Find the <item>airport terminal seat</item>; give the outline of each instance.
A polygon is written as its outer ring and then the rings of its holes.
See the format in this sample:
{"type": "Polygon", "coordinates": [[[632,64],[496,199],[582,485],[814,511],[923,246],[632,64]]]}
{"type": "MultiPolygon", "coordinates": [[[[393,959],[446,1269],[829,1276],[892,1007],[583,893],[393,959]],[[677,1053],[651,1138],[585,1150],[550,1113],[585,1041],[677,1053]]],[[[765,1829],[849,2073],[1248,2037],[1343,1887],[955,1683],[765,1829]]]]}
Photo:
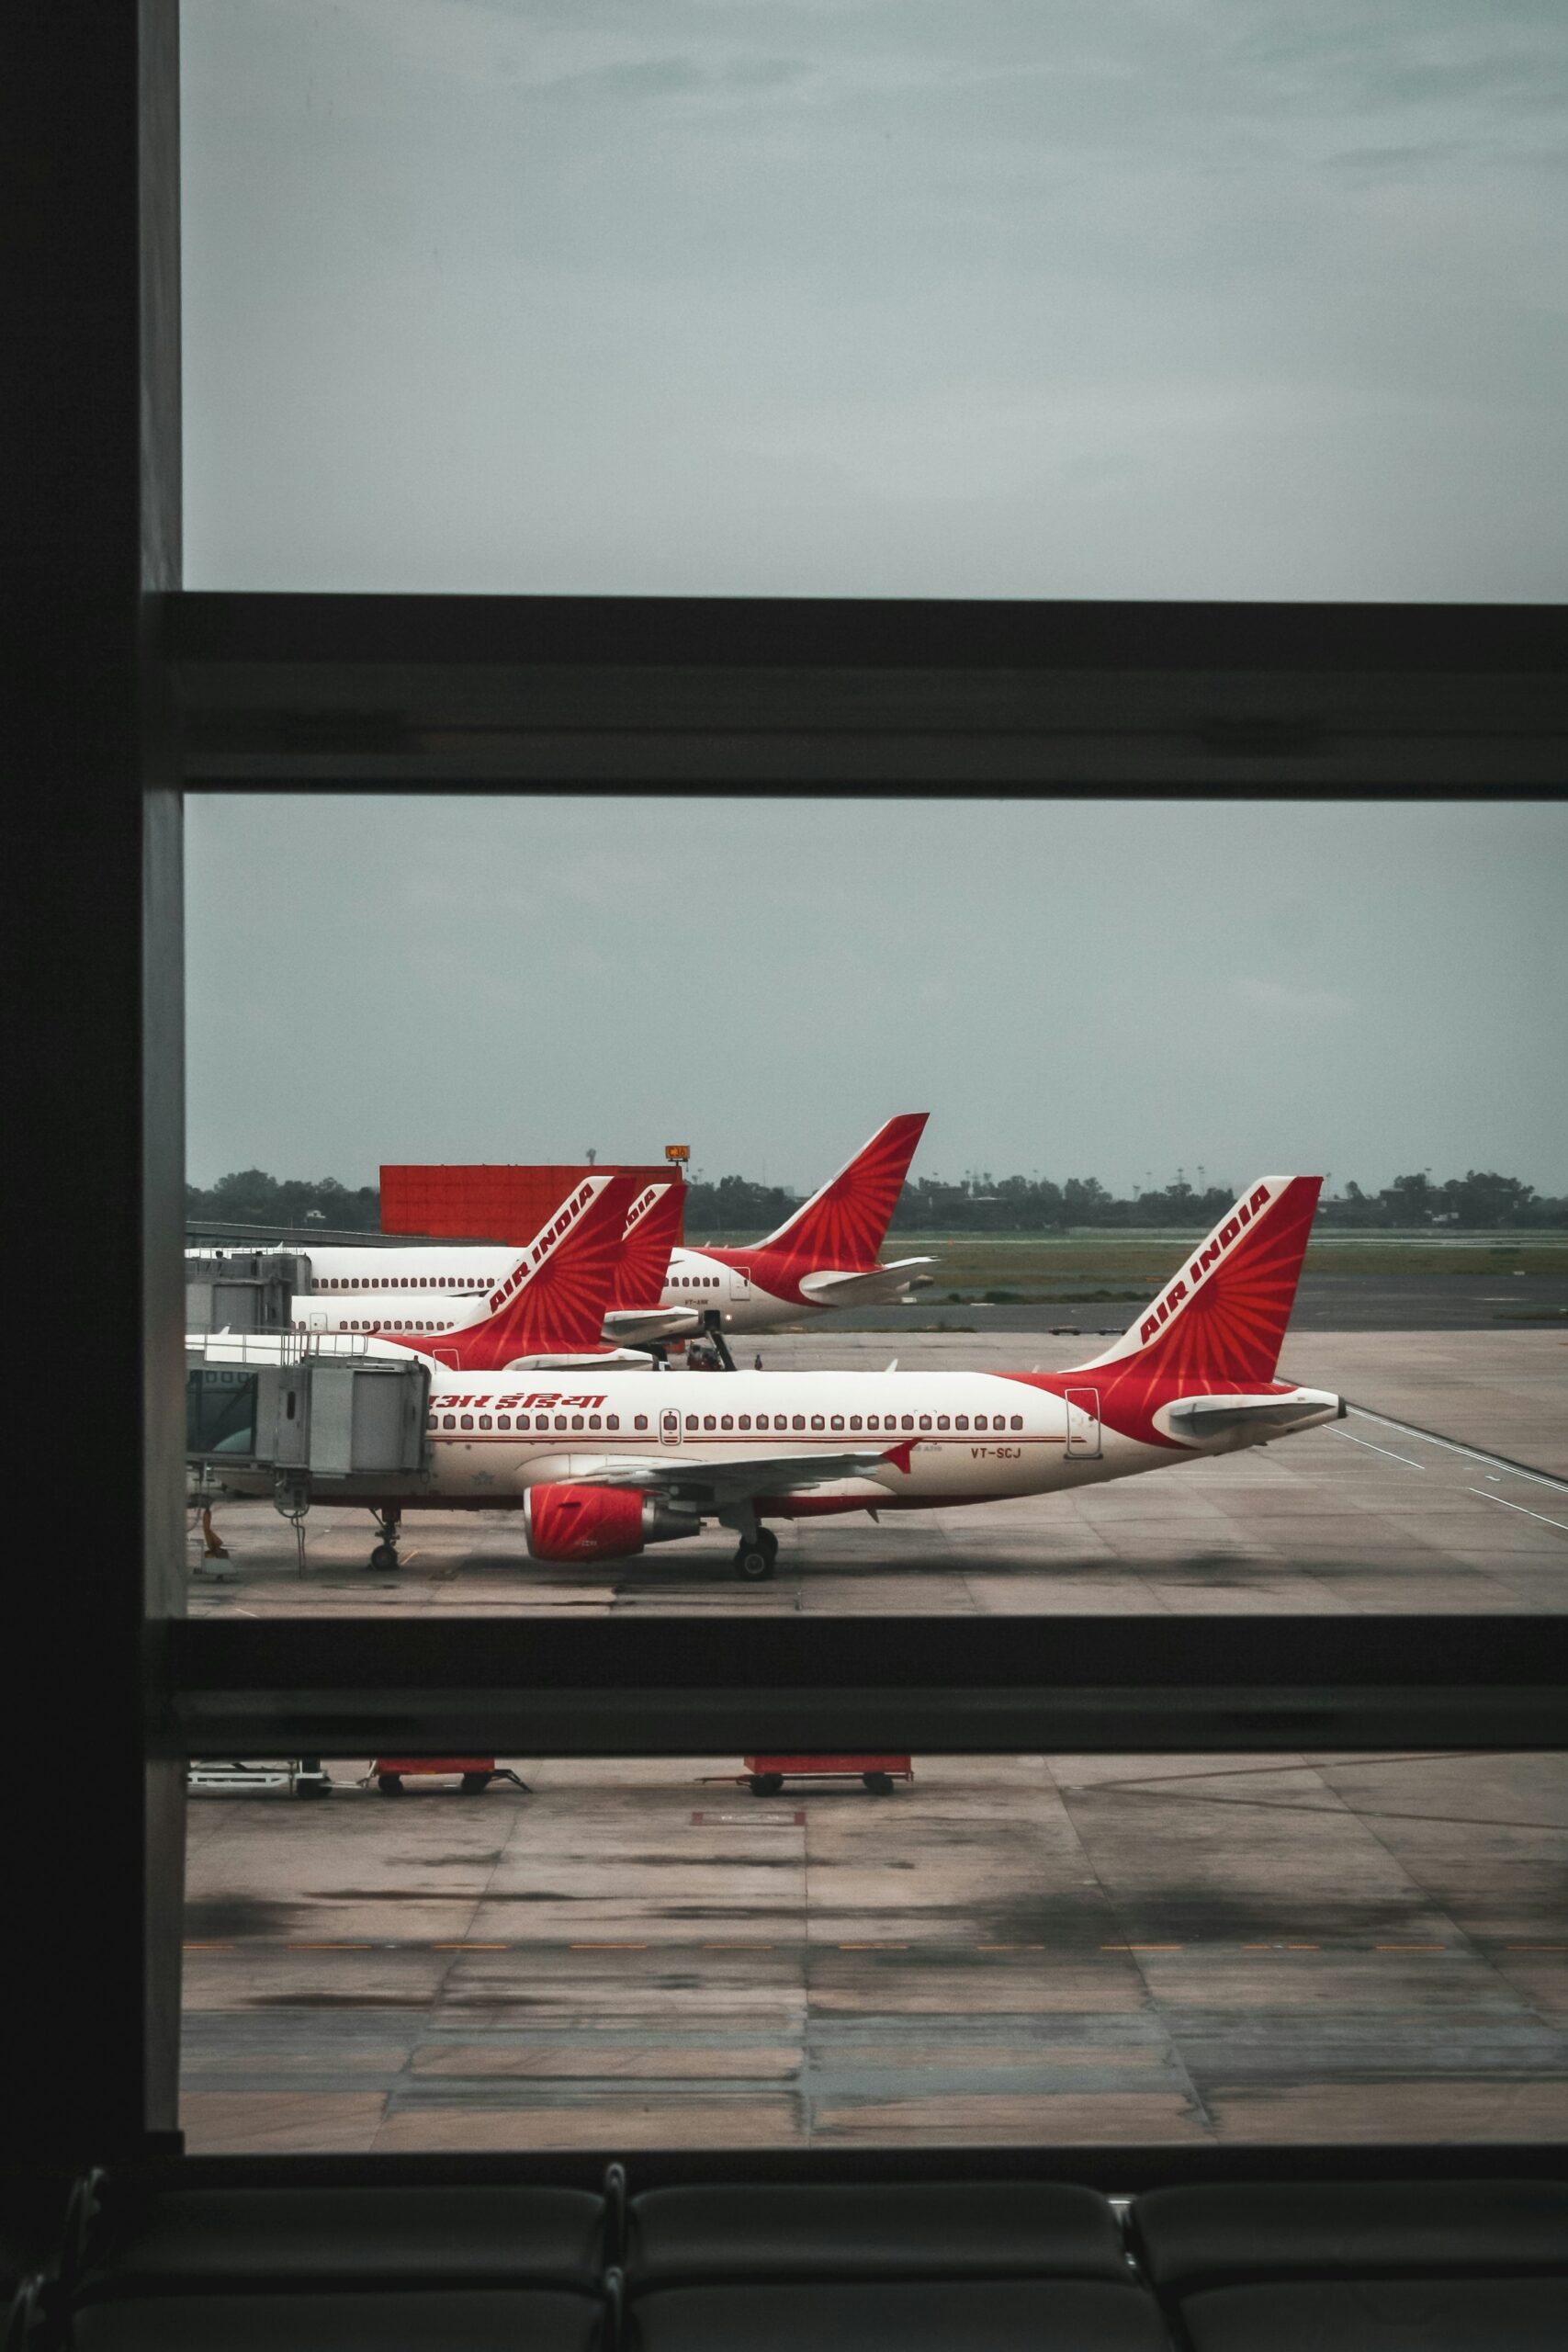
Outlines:
{"type": "Polygon", "coordinates": [[[1130,2276],[1113,2211],[1105,2196],[1077,2185],[1021,2181],[683,2186],[651,2189],[632,2197],[627,2206],[625,2269],[628,2293],[699,2284],[992,2278],[1083,2278],[1126,2285],[1130,2276]]]}
{"type": "Polygon", "coordinates": [[[462,2184],[152,2188],[109,2176],[85,2222],[71,2282],[76,2302],[153,2294],[163,2297],[211,2290],[275,2293],[296,2289],[414,2286],[507,2289],[525,2287],[597,2294],[606,2258],[604,2198],[584,2189],[529,2185],[462,2184]]]}
{"type": "Polygon", "coordinates": [[[711,2185],[649,2189],[628,2201],[626,2241],[626,2342],[633,2352],[829,2352],[840,2345],[874,2352],[1035,2352],[1056,2343],[1098,2352],[1162,2352],[1168,2337],[1156,2306],[1130,2273],[1111,2206],[1100,2193],[1070,2184],[996,2182],[711,2185]]]}
{"type": "Polygon", "coordinates": [[[1146,2277],[1179,2321],[1194,2352],[1315,2352],[1329,2343],[1339,2352],[1548,2352],[1568,2344],[1568,2183],[1541,2180],[1235,2183],[1156,2189],[1134,2199],[1130,2233],[1146,2277]]]}
{"type": "Polygon", "coordinates": [[[1168,2352],[1168,2338],[1157,2304],[1135,2284],[1074,2279],[967,2278],[913,2282],[871,2281],[671,2289],[633,2299],[627,2306],[626,2352],[1168,2352]]]}
{"type": "Polygon", "coordinates": [[[144,2296],[87,2304],[73,2313],[68,2352],[598,2352],[609,2344],[607,2306],[599,2298],[544,2289],[434,2288],[404,2284],[394,2290],[286,2291],[261,2295],[205,2292],[144,2296]]]}

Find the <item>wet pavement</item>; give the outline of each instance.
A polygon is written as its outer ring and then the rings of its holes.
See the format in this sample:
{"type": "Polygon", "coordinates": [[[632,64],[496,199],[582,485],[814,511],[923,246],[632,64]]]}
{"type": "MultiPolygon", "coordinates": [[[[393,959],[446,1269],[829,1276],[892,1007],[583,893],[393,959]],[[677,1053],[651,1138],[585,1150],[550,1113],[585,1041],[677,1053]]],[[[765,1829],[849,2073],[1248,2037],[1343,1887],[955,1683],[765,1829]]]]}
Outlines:
{"type": "Polygon", "coordinates": [[[475,1799],[430,1782],[397,1802],[344,1784],[312,1804],[274,1793],[191,1798],[183,2115],[193,2151],[980,2143],[1560,2138],[1568,2127],[1568,1758],[1560,1756],[933,1758],[891,1797],[797,1785],[765,1802],[701,1776],[739,1770],[739,1758],[567,1763],[516,1759],[532,1795],[498,1787],[475,1799]]]}
{"type": "MultiPolygon", "coordinates": [[[[568,1570],[529,1559],[519,1512],[411,1513],[396,1576],[367,1570],[374,1529],[364,1510],[318,1508],[310,1514],[302,1577],[291,1532],[266,1502],[220,1505],[215,1523],[230,1552],[220,1581],[192,1574],[191,1614],[683,1612],[1542,1611],[1568,1605],[1568,1337],[1544,1332],[1291,1333],[1281,1370],[1305,1384],[1338,1388],[1360,1408],[1345,1420],[1261,1448],[1060,1494],[941,1511],[782,1523],[778,1576],[767,1586],[739,1586],[730,1570],[734,1539],[720,1529],[622,1562],[568,1570]]],[[[1094,1346],[1055,1334],[856,1333],[770,1339],[767,1366],[882,1367],[895,1352],[905,1368],[1054,1367],[1081,1360],[1094,1346]]]]}

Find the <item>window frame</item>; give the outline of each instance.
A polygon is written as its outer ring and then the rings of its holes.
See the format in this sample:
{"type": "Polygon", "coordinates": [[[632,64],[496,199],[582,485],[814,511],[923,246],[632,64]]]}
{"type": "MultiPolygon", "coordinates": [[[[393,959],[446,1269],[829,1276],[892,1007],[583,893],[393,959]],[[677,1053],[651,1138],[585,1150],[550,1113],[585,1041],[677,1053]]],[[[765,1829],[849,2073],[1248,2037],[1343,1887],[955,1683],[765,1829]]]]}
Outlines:
{"type": "MultiPolygon", "coordinates": [[[[85,1261],[71,1308],[110,1375],[94,1430],[105,1494],[131,1494],[96,1580],[90,1638],[74,1584],[36,1648],[37,1750],[57,1759],[33,1809],[18,1883],[40,1883],[51,1850],[93,1808],[95,1885],[65,1895],[28,1960],[76,2020],[71,2052],[49,2046],[36,2092],[22,2063],[6,2086],[13,2128],[76,2160],[175,2148],[185,1758],[283,1743],[283,1752],[363,1755],[383,1724],[417,1748],[502,1733],[537,1754],[681,1753],[784,1727],[798,1747],[803,1673],[816,1745],[863,1743],[869,1708],[898,1745],[946,1753],[1112,1746],[1124,1752],[1325,1747],[1568,1747],[1568,1619],[880,1619],[549,1623],[385,1621],[187,1621],[183,1610],[181,793],[602,792],[1032,797],[1185,790],[1220,833],[1234,797],[1556,797],[1568,763],[1568,614],[1563,607],[192,594],[180,589],[178,0],[139,0],[78,43],[71,11],[36,12],[0,79],[21,258],[11,326],[28,364],[11,540],[25,551],[13,747],[18,772],[36,774],[40,885],[19,910],[60,1053],[94,1070],[92,1158],[125,1180],[96,1224],[68,1171],[38,1256],[85,1261]],[[85,1229],[136,1274],[106,1307],[85,1229]],[[84,826],[99,852],[92,894],[79,888],[84,826]],[[570,1697],[570,1722],[539,1679],[541,1660],[570,1697]],[[106,1024],[123,1019],[124,1053],[105,1053],[106,1024]]],[[[1333,2154],[1257,2145],[1203,2153],[1304,2177],[1333,2154]]],[[[860,2152],[805,2151],[808,2175],[864,2162],[860,2152]]],[[[1471,2172],[1521,2153],[1468,2146],[1450,2153],[1471,2172]]],[[[1100,2149],[1093,2160],[1122,2182],[1134,2152],[1100,2149]]],[[[1439,2159],[1411,2143],[1393,2153],[1405,2169],[1439,2159]]],[[[1017,2171],[1027,2152],[1006,2149],[975,2161],[1017,2171]]]]}

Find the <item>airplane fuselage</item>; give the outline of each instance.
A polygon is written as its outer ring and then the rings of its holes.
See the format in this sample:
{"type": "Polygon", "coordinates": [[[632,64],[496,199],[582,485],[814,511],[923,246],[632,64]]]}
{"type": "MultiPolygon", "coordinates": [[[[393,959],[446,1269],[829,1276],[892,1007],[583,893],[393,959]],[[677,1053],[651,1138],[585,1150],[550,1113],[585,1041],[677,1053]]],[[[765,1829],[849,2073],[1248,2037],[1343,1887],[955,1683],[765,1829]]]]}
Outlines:
{"type": "MultiPolygon", "coordinates": [[[[757,1500],[761,1515],[794,1517],[872,1509],[929,1509],[1040,1494],[1104,1481],[1263,1441],[1259,1430],[1191,1442],[1161,1435],[1145,1414],[1138,1436],[1101,1419],[1098,1387],[1080,1376],[970,1373],[619,1374],[610,1380],[573,1372],[568,1384],[514,1374],[465,1376],[436,1370],[427,1418],[429,1476],[399,1498],[381,1481],[377,1492],[404,1508],[516,1507],[532,1486],[615,1479],[632,1462],[654,1459],[672,1472],[689,1470],[694,1486],[728,1464],[867,1449],[897,1455],[860,1475],[757,1500]]],[[[1340,1405],[1333,1395],[1269,1383],[1269,1393],[1309,1407],[1302,1427],[1334,1418],[1340,1405]]],[[[1148,1406],[1205,1389],[1201,1381],[1148,1406]]],[[[317,1484],[320,1502],[334,1499],[330,1482],[317,1484]]]]}
{"type": "MultiPolygon", "coordinates": [[[[516,1251],[508,1247],[473,1244],[399,1249],[338,1247],[310,1253],[313,1290],[297,1295],[296,1321],[328,1329],[461,1328],[484,1317],[495,1292],[515,1262],[516,1251]]],[[[909,1278],[877,1267],[824,1268],[807,1258],[767,1249],[674,1249],[659,1304],[674,1314],[684,1310],[700,1317],[716,1309],[726,1333],[766,1332],[846,1304],[897,1304],[907,1296],[909,1278]],[[813,1297],[802,1283],[846,1280],[863,1286],[851,1298],[813,1297]]]]}

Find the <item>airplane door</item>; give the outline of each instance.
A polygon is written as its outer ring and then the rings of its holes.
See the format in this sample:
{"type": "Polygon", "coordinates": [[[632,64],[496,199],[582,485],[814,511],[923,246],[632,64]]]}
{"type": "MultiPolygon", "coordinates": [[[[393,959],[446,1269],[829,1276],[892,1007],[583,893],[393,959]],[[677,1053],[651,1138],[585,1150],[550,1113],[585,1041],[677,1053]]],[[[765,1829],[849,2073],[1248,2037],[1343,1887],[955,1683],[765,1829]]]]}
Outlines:
{"type": "Polygon", "coordinates": [[[1065,1393],[1067,1425],[1065,1453],[1067,1458],[1077,1460],[1099,1459],[1101,1453],[1101,1428],[1100,1415],[1100,1394],[1097,1388],[1067,1388],[1065,1393]]]}
{"type": "Polygon", "coordinates": [[[682,1431],[680,1412],[672,1408],[661,1411],[660,1418],[660,1442],[667,1446],[680,1446],[682,1431]]]}
{"type": "Polygon", "coordinates": [[[729,1296],[732,1301],[749,1300],[751,1295],[749,1268],[732,1266],[729,1271],[729,1296]]]}

